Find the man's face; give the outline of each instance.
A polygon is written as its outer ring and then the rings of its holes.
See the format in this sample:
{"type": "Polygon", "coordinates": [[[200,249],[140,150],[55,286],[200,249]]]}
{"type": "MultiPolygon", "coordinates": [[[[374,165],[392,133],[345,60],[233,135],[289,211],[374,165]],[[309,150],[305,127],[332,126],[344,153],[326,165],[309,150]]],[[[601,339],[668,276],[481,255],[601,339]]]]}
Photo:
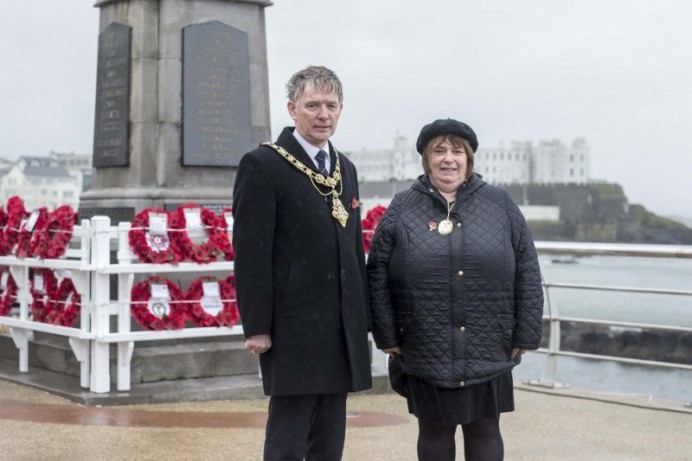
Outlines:
{"type": "Polygon", "coordinates": [[[316,89],[308,83],[299,99],[295,102],[289,101],[287,106],[290,116],[294,120],[296,129],[309,143],[320,148],[324,147],[329,139],[334,134],[343,107],[336,93],[332,92],[326,92],[316,89]]]}

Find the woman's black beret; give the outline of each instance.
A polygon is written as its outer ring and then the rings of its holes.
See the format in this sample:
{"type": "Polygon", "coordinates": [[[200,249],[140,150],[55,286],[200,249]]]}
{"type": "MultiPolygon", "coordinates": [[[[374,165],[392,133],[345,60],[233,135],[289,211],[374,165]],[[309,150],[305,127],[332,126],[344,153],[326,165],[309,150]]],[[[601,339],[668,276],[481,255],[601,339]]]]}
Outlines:
{"type": "Polygon", "coordinates": [[[438,119],[431,123],[426,125],[422,128],[416,143],[417,152],[422,155],[429,141],[434,138],[441,135],[454,135],[459,136],[468,141],[475,154],[477,150],[478,141],[475,133],[471,127],[464,123],[453,119],[438,119]]]}

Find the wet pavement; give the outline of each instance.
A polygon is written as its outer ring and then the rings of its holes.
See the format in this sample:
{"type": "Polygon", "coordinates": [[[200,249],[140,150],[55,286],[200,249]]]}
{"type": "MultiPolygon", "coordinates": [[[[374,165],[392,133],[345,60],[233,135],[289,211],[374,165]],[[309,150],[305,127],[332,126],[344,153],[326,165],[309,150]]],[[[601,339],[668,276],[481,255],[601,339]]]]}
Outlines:
{"type": "MultiPolygon", "coordinates": [[[[105,407],[87,407],[31,387],[0,380],[0,461],[61,460],[139,461],[156,460],[223,460],[246,461],[260,460],[267,403],[265,398],[105,407]]],[[[647,461],[692,461],[692,409],[675,402],[654,401],[646,396],[599,393],[567,388],[558,390],[537,388],[519,384],[515,396],[517,411],[502,415],[501,422],[507,461],[647,461]]],[[[415,418],[407,414],[405,401],[394,393],[380,394],[356,394],[349,398],[347,436],[344,461],[382,460],[415,461],[417,426],[415,418]]],[[[457,441],[457,460],[463,460],[463,438],[458,430],[457,441]]]]}

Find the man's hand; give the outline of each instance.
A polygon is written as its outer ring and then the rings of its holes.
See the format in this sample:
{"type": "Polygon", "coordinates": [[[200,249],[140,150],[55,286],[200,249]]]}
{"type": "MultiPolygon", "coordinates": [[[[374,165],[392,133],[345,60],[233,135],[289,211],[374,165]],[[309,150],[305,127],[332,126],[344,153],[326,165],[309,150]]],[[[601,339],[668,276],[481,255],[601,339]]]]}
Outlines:
{"type": "Polygon", "coordinates": [[[254,354],[259,354],[264,353],[270,349],[272,344],[271,340],[271,336],[267,334],[263,334],[261,335],[256,335],[246,339],[244,347],[245,350],[254,354]]]}

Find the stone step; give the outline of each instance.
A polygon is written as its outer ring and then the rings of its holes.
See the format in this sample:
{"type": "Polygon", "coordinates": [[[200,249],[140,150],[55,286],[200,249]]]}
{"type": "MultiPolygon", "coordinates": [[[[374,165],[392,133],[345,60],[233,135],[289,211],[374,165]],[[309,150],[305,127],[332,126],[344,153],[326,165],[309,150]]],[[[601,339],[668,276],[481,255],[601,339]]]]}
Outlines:
{"type": "MultiPolygon", "coordinates": [[[[174,344],[164,344],[141,347],[136,343],[131,362],[131,384],[152,383],[162,381],[257,374],[258,370],[258,359],[244,350],[242,340],[219,340],[215,341],[178,341],[174,344]]],[[[73,377],[79,377],[80,366],[73,353],[67,338],[36,332],[29,346],[29,365],[34,368],[62,374],[73,377]]],[[[10,336],[0,336],[0,358],[18,363],[18,352],[10,336]]],[[[117,349],[114,345],[111,349],[111,380],[114,384],[117,380],[116,362],[117,358],[117,349]]]]}
{"type": "MultiPolygon", "coordinates": [[[[31,367],[27,373],[20,373],[16,363],[0,359],[0,378],[19,384],[30,386],[87,406],[106,406],[197,401],[205,401],[264,398],[262,383],[257,373],[244,375],[191,379],[185,379],[136,384],[128,391],[113,390],[106,393],[95,393],[80,387],[78,378],[46,370],[31,367]]],[[[387,375],[385,370],[373,370],[373,388],[363,393],[386,393],[391,392],[387,375]]]]}

